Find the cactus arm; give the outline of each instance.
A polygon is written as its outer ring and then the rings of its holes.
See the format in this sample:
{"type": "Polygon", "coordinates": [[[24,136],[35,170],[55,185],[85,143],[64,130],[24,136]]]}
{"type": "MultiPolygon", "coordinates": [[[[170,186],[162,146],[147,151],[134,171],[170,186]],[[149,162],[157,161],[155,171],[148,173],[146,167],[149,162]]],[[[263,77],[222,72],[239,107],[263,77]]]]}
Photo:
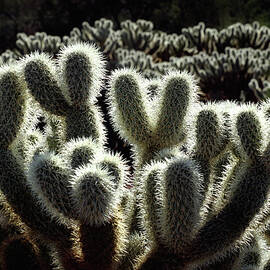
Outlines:
{"type": "Polygon", "coordinates": [[[214,255],[228,250],[236,240],[241,241],[241,237],[244,237],[246,232],[252,233],[255,227],[260,226],[260,223],[268,213],[268,194],[270,187],[269,166],[264,161],[262,155],[267,144],[263,135],[267,126],[263,114],[251,106],[243,106],[233,120],[233,131],[235,143],[238,143],[241,156],[246,157],[245,161],[236,173],[232,197],[222,210],[211,219],[200,229],[191,246],[192,252],[189,248],[185,252],[190,253],[194,260],[196,258],[210,257],[214,255]],[[237,217],[237,223],[235,223],[235,217],[237,217]]]}
{"type": "Polygon", "coordinates": [[[50,112],[60,116],[64,116],[69,106],[64,97],[61,91],[59,84],[56,79],[57,75],[55,64],[47,55],[43,53],[39,54],[35,53],[28,56],[21,62],[22,68],[22,72],[28,88],[34,97],[44,109],[50,112]]]}
{"type": "Polygon", "coordinates": [[[0,69],[0,138],[1,136],[0,143],[1,148],[7,148],[16,137],[19,131],[22,126],[24,120],[23,116],[25,112],[25,85],[19,76],[18,70],[11,66],[5,66],[0,69]]]}
{"type": "Polygon", "coordinates": [[[125,165],[121,162],[117,156],[105,155],[99,158],[92,164],[85,165],[75,170],[73,177],[72,192],[72,197],[74,204],[75,210],[78,214],[78,220],[80,220],[80,231],[82,247],[82,252],[87,263],[91,269],[109,269],[116,266],[123,255],[127,241],[127,229],[124,223],[124,217],[120,207],[120,201],[124,183],[126,178],[124,169],[125,165]]]}
{"type": "Polygon", "coordinates": [[[113,73],[111,80],[109,95],[109,103],[111,104],[110,111],[110,115],[112,120],[115,127],[123,138],[128,139],[130,143],[142,145],[149,144],[151,139],[152,133],[148,112],[146,106],[147,100],[146,93],[143,92],[141,88],[141,79],[139,75],[134,71],[130,70],[118,70],[113,73]]]}
{"type": "Polygon", "coordinates": [[[157,142],[161,149],[167,147],[173,146],[177,144],[183,140],[186,136],[185,125],[184,120],[188,110],[190,109],[190,105],[195,101],[196,88],[194,78],[190,75],[184,72],[173,72],[164,77],[163,93],[162,91],[161,95],[161,99],[159,102],[159,109],[157,113],[157,122],[155,128],[155,138],[157,142]]]}
{"type": "Polygon", "coordinates": [[[40,155],[34,159],[30,165],[30,167],[27,180],[33,192],[37,198],[40,202],[44,209],[48,209],[49,214],[56,218],[65,223],[65,219],[59,217],[58,213],[60,213],[64,216],[71,218],[75,216],[75,214],[72,208],[71,198],[70,194],[71,190],[69,183],[69,171],[70,169],[63,165],[60,158],[59,158],[53,153],[46,154],[40,155]],[[56,208],[57,213],[54,212],[56,208]]]}

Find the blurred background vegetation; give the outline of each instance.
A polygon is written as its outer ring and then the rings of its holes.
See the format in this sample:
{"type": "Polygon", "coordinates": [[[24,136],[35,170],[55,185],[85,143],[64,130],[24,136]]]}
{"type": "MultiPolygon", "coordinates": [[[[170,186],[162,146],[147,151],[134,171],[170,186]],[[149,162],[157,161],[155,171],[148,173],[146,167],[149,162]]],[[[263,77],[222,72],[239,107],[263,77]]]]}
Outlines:
{"type": "Polygon", "coordinates": [[[168,0],[164,1],[150,0],[119,0],[117,1],[101,0],[0,0],[0,53],[15,46],[16,34],[20,32],[24,32],[28,35],[43,31],[51,35],[57,35],[62,36],[69,33],[73,27],[80,26],[83,21],[88,21],[91,26],[96,19],[105,18],[111,19],[116,27],[119,27],[120,22],[129,19],[133,21],[140,19],[151,20],[154,24],[156,29],[162,30],[168,33],[179,33],[182,27],[191,26],[195,25],[201,21],[205,22],[206,26],[221,29],[233,23],[238,22],[246,23],[257,20],[262,25],[270,26],[270,0],[181,0],[168,0]]]}

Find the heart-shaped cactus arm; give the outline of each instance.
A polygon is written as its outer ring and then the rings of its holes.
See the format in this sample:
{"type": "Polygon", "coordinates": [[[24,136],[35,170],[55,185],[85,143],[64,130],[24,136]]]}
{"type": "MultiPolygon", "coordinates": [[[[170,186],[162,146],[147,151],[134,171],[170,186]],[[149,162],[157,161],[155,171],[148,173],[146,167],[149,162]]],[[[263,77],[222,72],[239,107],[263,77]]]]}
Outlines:
{"type": "Polygon", "coordinates": [[[102,55],[98,49],[92,45],[84,43],[79,43],[63,48],[60,52],[58,62],[59,67],[60,71],[60,78],[62,78],[63,85],[62,86],[69,103],[73,106],[80,106],[83,104],[93,103],[96,102],[96,97],[100,95],[100,89],[102,85],[102,81],[105,74],[105,62],[102,55]]]}
{"type": "Polygon", "coordinates": [[[61,116],[65,115],[69,107],[70,107],[67,102],[65,98],[57,81],[57,72],[55,62],[47,55],[43,53],[33,53],[23,59],[21,64],[22,72],[28,88],[34,97],[40,104],[45,110],[57,115],[61,116]]]}
{"type": "Polygon", "coordinates": [[[72,177],[72,200],[77,217],[80,222],[80,230],[82,249],[83,254],[91,269],[113,269],[125,252],[125,247],[127,240],[127,235],[128,231],[124,222],[124,217],[120,205],[124,190],[124,183],[127,177],[127,170],[125,162],[117,155],[112,155],[108,153],[101,153],[100,150],[94,161],[76,169],[72,177]]]}
{"type": "Polygon", "coordinates": [[[189,74],[185,72],[172,72],[163,78],[164,82],[162,88],[161,97],[159,103],[159,108],[157,113],[158,117],[155,129],[155,138],[158,145],[162,148],[169,147],[178,144],[185,139],[186,135],[185,119],[189,111],[196,99],[197,86],[194,78],[189,74]]]}
{"type": "Polygon", "coordinates": [[[124,69],[113,72],[110,82],[110,89],[108,93],[108,97],[110,108],[110,115],[115,128],[123,138],[134,144],[143,146],[151,144],[152,128],[150,124],[147,102],[147,93],[140,87],[143,85],[141,76],[133,70],[124,69]]]}
{"type": "Polygon", "coordinates": [[[168,162],[166,170],[163,172],[161,180],[164,187],[156,191],[157,196],[164,199],[162,211],[159,212],[161,225],[161,235],[164,245],[171,249],[176,253],[181,253],[195,236],[200,220],[200,208],[202,204],[203,198],[201,194],[202,183],[203,179],[199,172],[199,169],[196,162],[183,155],[173,159],[168,162]]]}
{"type": "Polygon", "coordinates": [[[263,153],[267,147],[267,143],[269,142],[270,131],[269,133],[270,121],[266,117],[262,110],[261,110],[255,105],[242,105],[235,117],[232,119],[234,124],[233,126],[234,140],[235,145],[237,146],[241,156],[250,160],[251,161],[256,161],[263,153]]]}
{"type": "Polygon", "coordinates": [[[6,149],[12,142],[15,138],[22,125],[24,120],[25,108],[25,104],[26,86],[20,76],[15,66],[4,66],[0,68],[0,147],[6,149]]]}
{"type": "Polygon", "coordinates": [[[69,175],[70,169],[64,165],[60,157],[52,153],[45,153],[47,154],[42,154],[35,158],[33,160],[30,166],[27,179],[30,186],[33,192],[39,201],[43,208],[47,210],[52,216],[58,219],[64,223],[66,219],[76,217],[72,207],[71,192],[71,185],[69,181],[69,175]]]}
{"type": "Polygon", "coordinates": [[[110,218],[115,214],[115,210],[121,202],[122,196],[128,175],[128,168],[125,161],[117,154],[106,153],[99,151],[96,155],[94,160],[90,163],[85,164],[79,167],[75,170],[71,180],[72,190],[72,199],[75,206],[75,210],[78,214],[78,218],[83,223],[90,225],[98,226],[109,222],[110,218]]]}
{"type": "Polygon", "coordinates": [[[104,75],[104,67],[105,63],[99,51],[94,46],[85,44],[75,44],[71,46],[63,48],[59,56],[57,64],[45,54],[41,54],[35,53],[26,57],[22,62],[22,72],[28,87],[31,93],[44,109],[49,112],[65,118],[65,132],[66,140],[81,137],[91,137],[96,140],[98,144],[103,144],[105,139],[104,128],[102,121],[101,114],[95,103],[100,92],[102,83],[102,79],[104,75]]]}

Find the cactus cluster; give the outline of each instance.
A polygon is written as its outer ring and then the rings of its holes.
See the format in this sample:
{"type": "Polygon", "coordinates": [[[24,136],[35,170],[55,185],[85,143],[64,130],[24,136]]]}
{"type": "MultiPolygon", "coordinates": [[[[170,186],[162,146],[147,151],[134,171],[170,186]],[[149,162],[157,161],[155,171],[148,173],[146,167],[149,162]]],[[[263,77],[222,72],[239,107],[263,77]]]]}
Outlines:
{"type": "MultiPolygon", "coordinates": [[[[35,52],[14,63],[0,67],[0,206],[0,255],[1,269],[18,269],[25,264],[30,269],[117,269],[122,270],[179,269],[260,269],[267,270],[270,264],[269,221],[270,189],[270,100],[258,104],[230,102],[214,102],[205,104],[199,101],[198,81],[188,72],[170,71],[159,80],[147,80],[134,69],[117,69],[106,79],[105,59],[96,46],[85,43],[75,43],[62,48],[56,60],[46,54],[35,52]],[[131,167],[120,153],[114,152],[107,145],[108,136],[104,124],[104,116],[97,103],[101,89],[105,89],[110,119],[114,129],[132,148],[133,163],[131,167]],[[36,128],[37,119],[43,113],[47,123],[42,132],[36,128]]],[[[141,25],[142,29],[149,29],[152,25],[141,25]]]]}
{"type": "Polygon", "coordinates": [[[83,22],[82,28],[74,27],[68,36],[61,37],[48,35],[43,32],[28,36],[24,33],[17,33],[16,49],[8,50],[1,54],[0,63],[10,63],[17,60],[26,54],[36,51],[49,53],[55,58],[62,47],[79,42],[86,42],[97,45],[106,56],[109,70],[122,67],[134,68],[139,71],[147,78],[153,78],[163,76],[168,69],[187,70],[199,78],[199,86],[205,94],[202,98],[206,100],[223,99],[235,99],[243,101],[259,101],[270,97],[269,72],[269,47],[270,41],[269,37],[270,29],[265,26],[260,26],[258,22],[247,24],[236,23],[220,30],[208,27],[202,22],[195,26],[181,29],[179,33],[170,34],[154,29],[153,22],[140,19],[135,22],[128,20],[121,22],[119,29],[116,28],[111,20],[103,18],[96,21],[92,27],[88,22],[83,22]],[[233,89],[225,82],[233,81],[235,88],[233,89]]]}
{"type": "Polygon", "coordinates": [[[199,80],[199,84],[200,88],[206,95],[205,99],[210,100],[225,99],[247,101],[258,101],[267,99],[270,95],[269,72],[269,50],[255,50],[251,48],[239,49],[226,47],[225,53],[214,53],[210,56],[204,52],[192,56],[174,57],[170,57],[169,61],[159,62],[157,63],[153,61],[152,57],[140,51],[121,49],[116,50],[116,58],[118,63],[118,67],[132,68],[141,71],[145,78],[160,78],[169,70],[185,70],[195,75],[199,80]]]}

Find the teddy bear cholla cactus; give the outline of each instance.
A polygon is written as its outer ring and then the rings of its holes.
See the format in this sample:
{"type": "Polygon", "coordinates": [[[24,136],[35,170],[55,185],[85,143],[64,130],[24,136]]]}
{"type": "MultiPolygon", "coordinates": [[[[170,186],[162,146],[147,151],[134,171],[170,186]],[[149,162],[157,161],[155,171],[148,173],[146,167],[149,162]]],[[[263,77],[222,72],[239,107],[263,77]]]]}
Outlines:
{"type": "Polygon", "coordinates": [[[114,125],[120,135],[135,146],[135,151],[138,157],[136,186],[140,216],[143,228],[150,237],[152,249],[140,267],[144,269],[180,269],[211,262],[223,257],[229,252],[235,250],[246,243],[250,237],[268,214],[270,178],[269,173],[269,123],[264,113],[254,105],[238,106],[231,102],[231,110],[222,104],[211,104],[192,110],[192,105],[196,107],[195,98],[196,87],[194,83],[186,73],[170,73],[165,78],[157,105],[153,110],[145,97],[143,80],[135,71],[121,70],[112,74],[110,91],[111,117],[114,125]],[[219,189],[224,189],[228,185],[228,190],[221,206],[215,213],[211,213],[211,208],[207,207],[209,201],[207,197],[209,191],[215,183],[219,189]],[[228,152],[232,153],[236,161],[241,163],[227,165],[219,177],[215,178],[219,162],[228,152]],[[193,141],[189,155],[170,149],[164,152],[164,148],[173,147],[181,145],[190,133],[194,135],[186,141],[193,141]],[[154,117],[150,119],[150,111],[154,117]]]}
{"type": "Polygon", "coordinates": [[[119,206],[125,183],[127,171],[126,164],[119,155],[108,152],[104,147],[104,130],[100,113],[95,103],[101,84],[104,62],[97,49],[88,45],[79,44],[75,46],[64,49],[58,60],[57,64],[46,55],[36,53],[26,57],[20,63],[20,72],[15,66],[2,68],[1,81],[1,112],[1,172],[1,190],[14,211],[30,229],[33,239],[41,239],[47,243],[54,245],[56,253],[65,269],[111,269],[116,267],[120,253],[124,251],[126,232],[121,211],[119,206]],[[35,153],[27,172],[23,171],[9,147],[16,138],[22,136],[19,132],[23,124],[26,109],[25,102],[26,91],[30,92],[43,109],[60,116],[65,128],[65,140],[62,148],[57,155],[52,152],[46,152],[46,145],[43,148],[44,153],[35,153]],[[61,76],[56,75],[59,71],[61,76]]]}
{"type": "Polygon", "coordinates": [[[104,61],[96,48],[86,44],[76,44],[63,49],[56,62],[44,54],[35,53],[20,60],[20,71],[14,66],[2,68],[0,76],[1,98],[1,172],[0,181],[1,190],[7,201],[6,214],[12,208],[27,228],[33,244],[33,252],[38,257],[39,239],[50,247],[57,264],[65,269],[186,269],[212,263],[216,265],[236,258],[231,253],[246,245],[256,229],[267,219],[269,202],[268,193],[270,183],[269,154],[269,125],[266,114],[268,103],[258,108],[254,105],[239,106],[233,103],[199,105],[196,95],[197,89],[195,79],[186,73],[172,72],[165,76],[158,87],[160,91],[151,99],[144,90],[150,85],[135,71],[127,69],[115,71],[109,79],[108,103],[112,122],[119,134],[134,146],[135,169],[134,186],[129,192],[125,188],[128,176],[126,163],[119,154],[111,154],[105,147],[106,138],[101,115],[96,103],[104,75],[104,61]],[[56,153],[47,151],[49,147],[41,140],[34,145],[39,150],[26,152],[33,158],[26,172],[16,156],[13,142],[24,136],[21,131],[27,115],[25,101],[28,91],[44,110],[59,117],[63,127],[63,143],[56,153]],[[178,150],[183,145],[187,145],[187,152],[178,150]],[[228,152],[233,158],[227,160],[228,152]]]}

